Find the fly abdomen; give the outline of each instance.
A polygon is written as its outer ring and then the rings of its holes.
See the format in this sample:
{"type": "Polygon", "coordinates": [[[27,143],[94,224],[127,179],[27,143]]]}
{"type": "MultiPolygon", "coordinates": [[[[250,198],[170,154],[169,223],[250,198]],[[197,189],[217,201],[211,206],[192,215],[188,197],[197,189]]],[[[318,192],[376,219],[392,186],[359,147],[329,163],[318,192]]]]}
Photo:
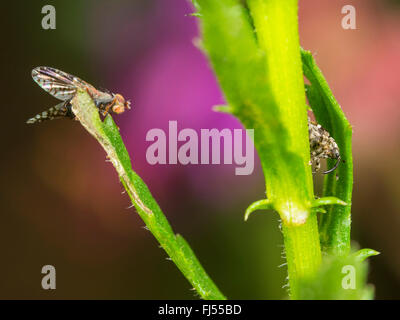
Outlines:
{"type": "Polygon", "coordinates": [[[71,109],[71,105],[68,100],[64,102],[62,102],[57,105],[50,108],[49,109],[38,114],[34,117],[27,120],[26,123],[31,124],[38,122],[42,122],[46,120],[50,120],[67,117],[73,118],[75,117],[71,109]]]}

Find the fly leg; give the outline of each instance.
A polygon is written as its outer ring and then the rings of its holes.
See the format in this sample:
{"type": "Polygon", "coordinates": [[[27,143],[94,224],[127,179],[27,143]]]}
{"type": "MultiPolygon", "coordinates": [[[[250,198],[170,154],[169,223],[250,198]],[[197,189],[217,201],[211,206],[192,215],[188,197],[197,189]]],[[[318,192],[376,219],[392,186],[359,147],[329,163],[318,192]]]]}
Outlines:
{"type": "Polygon", "coordinates": [[[63,109],[65,109],[65,116],[71,118],[69,119],[78,120],[72,110],[72,107],[71,100],[66,100],[63,105],[63,109]]]}
{"type": "Polygon", "coordinates": [[[104,111],[102,111],[102,115],[105,117],[108,113],[109,115],[109,111],[112,106],[113,106],[114,102],[113,100],[111,103],[106,106],[104,111]]]}
{"type": "Polygon", "coordinates": [[[104,117],[108,114],[111,107],[115,104],[117,98],[113,97],[112,101],[108,103],[104,108],[102,103],[100,103],[96,102],[94,98],[90,88],[88,87],[87,86],[86,91],[90,96],[95,103],[96,105],[99,109],[102,116],[104,117]]]}
{"type": "MultiPolygon", "coordinates": [[[[108,105],[105,107],[105,111],[102,111],[100,107],[97,104],[93,96],[92,91],[89,87],[86,87],[86,91],[94,102],[95,102],[96,106],[100,109],[101,113],[103,116],[107,115],[108,111],[111,106],[108,105]]],[[[114,102],[114,98],[112,102],[109,103],[112,105],[114,102]]]]}
{"type": "Polygon", "coordinates": [[[109,111],[114,104],[115,104],[116,100],[115,96],[112,101],[107,105],[106,106],[104,110],[103,109],[102,114],[105,117],[108,113],[109,115],[109,111]]]}

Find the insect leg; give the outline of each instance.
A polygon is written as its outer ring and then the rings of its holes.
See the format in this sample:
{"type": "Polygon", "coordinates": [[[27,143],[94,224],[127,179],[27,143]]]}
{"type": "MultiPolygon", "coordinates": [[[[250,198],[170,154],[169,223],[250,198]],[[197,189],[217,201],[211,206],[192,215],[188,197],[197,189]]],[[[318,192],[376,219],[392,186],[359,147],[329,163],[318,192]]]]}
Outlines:
{"type": "Polygon", "coordinates": [[[106,106],[104,110],[103,112],[102,110],[102,115],[105,116],[109,113],[110,108],[115,104],[116,100],[115,96],[112,101],[108,104],[106,106]]]}

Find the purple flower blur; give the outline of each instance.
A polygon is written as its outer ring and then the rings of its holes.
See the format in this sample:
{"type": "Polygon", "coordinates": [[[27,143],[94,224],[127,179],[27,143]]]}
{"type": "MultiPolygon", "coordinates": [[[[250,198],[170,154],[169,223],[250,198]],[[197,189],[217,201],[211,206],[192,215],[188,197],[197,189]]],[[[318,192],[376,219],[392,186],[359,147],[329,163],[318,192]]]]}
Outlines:
{"type": "MultiPolygon", "coordinates": [[[[178,129],[191,128],[199,132],[203,128],[216,129],[231,128],[242,128],[241,124],[232,116],[211,111],[214,105],[223,104],[224,100],[213,73],[203,53],[193,45],[193,41],[198,35],[196,18],[189,15],[193,10],[188,2],[180,0],[156,1],[146,6],[137,17],[140,21],[132,20],[132,5],[120,6],[114,16],[109,11],[114,9],[106,5],[97,9],[93,21],[102,20],[97,15],[103,15],[107,10],[111,23],[119,23],[119,34],[111,33],[107,26],[103,26],[104,30],[98,30],[98,24],[93,35],[93,51],[100,52],[98,63],[110,74],[110,81],[127,99],[131,99],[133,108],[123,116],[113,118],[119,123],[124,140],[131,155],[134,168],[145,180],[155,194],[164,193],[174,180],[185,180],[185,188],[190,188],[198,195],[203,193],[207,200],[218,201],[215,197],[224,192],[231,193],[235,184],[245,178],[235,176],[234,165],[200,165],[183,167],[182,165],[151,165],[146,162],[146,150],[152,142],[146,142],[146,133],[153,128],[161,128],[168,134],[168,122],[174,120],[178,121],[178,129]],[[144,24],[148,26],[147,30],[137,30],[136,26],[144,24]],[[231,184],[232,188],[223,188],[222,182],[231,184]],[[131,10],[130,14],[120,13],[131,10]],[[104,49],[104,41],[109,44],[104,49]]],[[[238,188],[242,189],[244,185],[240,182],[238,188]]],[[[248,183],[255,179],[247,179],[248,183]]]]}

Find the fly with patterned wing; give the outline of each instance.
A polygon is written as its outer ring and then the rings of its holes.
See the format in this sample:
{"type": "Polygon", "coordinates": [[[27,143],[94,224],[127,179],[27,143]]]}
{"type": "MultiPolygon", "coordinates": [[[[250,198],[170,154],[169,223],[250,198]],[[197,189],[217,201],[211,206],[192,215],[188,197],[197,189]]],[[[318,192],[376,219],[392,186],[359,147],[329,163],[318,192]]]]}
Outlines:
{"type": "Polygon", "coordinates": [[[123,113],[126,109],[130,109],[130,102],[125,100],[122,95],[109,92],[105,92],[98,90],[93,86],[77,77],[51,67],[38,67],[32,70],[32,78],[41,88],[63,102],[56,105],[28,120],[27,123],[33,123],[60,118],[68,117],[73,119],[75,116],[72,111],[71,100],[75,95],[78,89],[86,90],[92,98],[100,112],[104,116],[108,114],[110,110],[117,114],[123,113]]]}

